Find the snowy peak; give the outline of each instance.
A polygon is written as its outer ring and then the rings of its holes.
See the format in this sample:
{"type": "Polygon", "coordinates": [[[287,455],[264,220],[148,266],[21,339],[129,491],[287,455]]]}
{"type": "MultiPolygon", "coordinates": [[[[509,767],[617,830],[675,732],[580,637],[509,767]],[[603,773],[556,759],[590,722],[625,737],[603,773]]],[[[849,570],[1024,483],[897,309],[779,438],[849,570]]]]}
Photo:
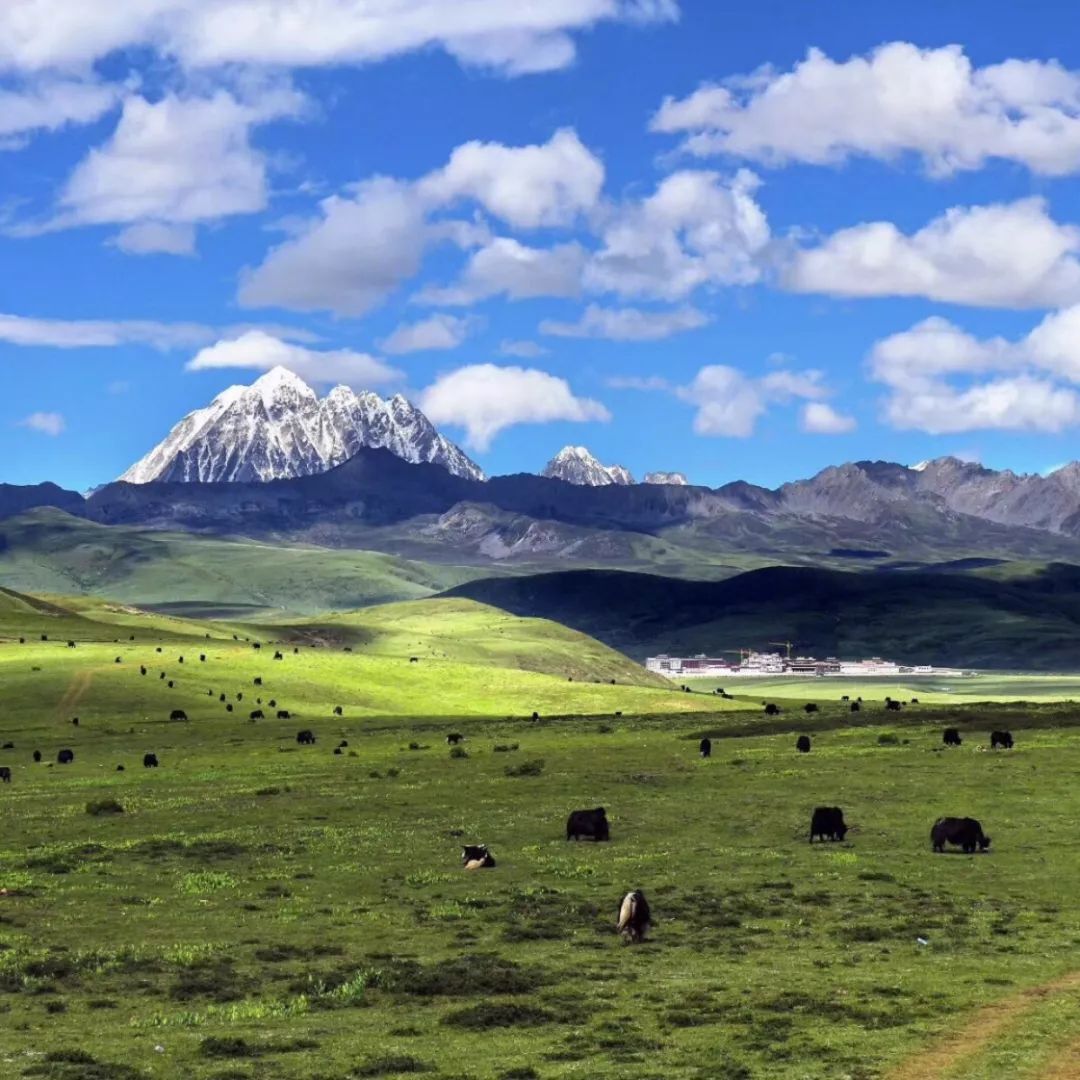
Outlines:
{"type": "Polygon", "coordinates": [[[603,466],[585,447],[575,446],[566,446],[545,467],[541,475],[581,486],[631,485],[635,483],[634,478],[628,470],[621,465],[603,466]]]}
{"type": "Polygon", "coordinates": [[[163,441],[119,479],[132,483],[159,481],[186,482],[257,482],[323,473],[351,458],[363,447],[385,448],[407,462],[439,464],[453,474],[475,480],[485,479],[481,469],[455,445],[442,437],[425,415],[400,394],[387,401],[369,390],[358,394],[347,386],[337,386],[322,400],[307,383],[285,367],[274,367],[249,386],[232,386],[221,393],[205,408],[190,413],[177,424],[163,441]]]}
{"type": "Polygon", "coordinates": [[[689,482],[686,476],[680,472],[672,472],[659,471],[647,473],[644,478],[643,483],[648,484],[679,486],[688,486],[689,482]]]}

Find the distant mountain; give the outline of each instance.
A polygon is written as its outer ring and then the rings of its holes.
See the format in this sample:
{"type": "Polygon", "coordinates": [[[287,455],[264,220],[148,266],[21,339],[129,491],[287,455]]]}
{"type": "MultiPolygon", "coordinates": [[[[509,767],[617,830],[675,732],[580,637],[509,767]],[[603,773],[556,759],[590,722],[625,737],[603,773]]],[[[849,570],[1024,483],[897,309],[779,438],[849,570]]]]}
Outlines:
{"type": "Polygon", "coordinates": [[[276,367],[248,386],[233,386],[220,393],[209,406],[185,416],[159,445],[124,473],[121,480],[131,483],[165,482],[243,482],[277,480],[319,474],[342,463],[364,448],[380,447],[411,463],[433,463],[458,476],[482,481],[484,473],[456,446],[441,436],[427,418],[400,394],[385,401],[373,392],[355,393],[346,386],[337,386],[322,400],[303,380],[283,367],[276,367]]]}
{"type": "Polygon", "coordinates": [[[39,507],[55,507],[77,515],[84,514],[84,500],[81,494],[64,489],[52,483],[24,486],[5,484],[0,484],[0,519],[11,517],[39,507]]]}
{"type": "Polygon", "coordinates": [[[635,483],[633,476],[627,469],[620,465],[604,466],[583,446],[567,446],[548,462],[541,475],[548,478],[560,479],[569,483],[582,486],[631,485],[635,483]]]}
{"type": "Polygon", "coordinates": [[[646,484],[686,486],[690,483],[687,478],[683,473],[677,472],[661,472],[650,472],[646,474],[642,482],[646,484]]]}

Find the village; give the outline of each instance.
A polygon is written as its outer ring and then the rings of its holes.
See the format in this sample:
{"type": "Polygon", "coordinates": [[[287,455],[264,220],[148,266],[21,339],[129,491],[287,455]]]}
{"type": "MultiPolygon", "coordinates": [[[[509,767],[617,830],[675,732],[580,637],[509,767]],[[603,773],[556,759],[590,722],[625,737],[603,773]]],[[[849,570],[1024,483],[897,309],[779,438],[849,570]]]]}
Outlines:
{"type": "Polygon", "coordinates": [[[973,677],[975,672],[929,665],[906,665],[878,657],[856,660],[845,660],[832,657],[821,659],[811,656],[792,656],[793,643],[776,642],[786,648],[786,652],[761,652],[750,649],[731,650],[730,656],[738,656],[738,661],[698,654],[692,657],[675,657],[665,654],[647,658],[645,665],[649,671],[672,678],[717,677],[729,678],[766,677],[800,677],[894,678],[898,676],[943,677],[973,677]]]}

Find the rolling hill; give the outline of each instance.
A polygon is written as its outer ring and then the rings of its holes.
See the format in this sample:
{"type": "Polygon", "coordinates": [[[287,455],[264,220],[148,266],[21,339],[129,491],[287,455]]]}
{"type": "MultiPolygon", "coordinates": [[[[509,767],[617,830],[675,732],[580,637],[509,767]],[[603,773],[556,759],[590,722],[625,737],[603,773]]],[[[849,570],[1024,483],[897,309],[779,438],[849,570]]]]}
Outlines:
{"type": "Polygon", "coordinates": [[[768,648],[771,642],[791,640],[800,652],[820,656],[885,656],[902,662],[1048,670],[1075,670],[1080,660],[1076,643],[1080,634],[1080,567],[1054,564],[1019,575],[996,578],[988,574],[913,571],[856,573],[804,567],[775,567],[752,571],[718,582],[698,582],[614,571],[571,571],[503,579],[480,579],[454,588],[448,595],[469,597],[513,613],[534,615],[564,623],[638,658],[661,652],[681,655],[768,648]]]}

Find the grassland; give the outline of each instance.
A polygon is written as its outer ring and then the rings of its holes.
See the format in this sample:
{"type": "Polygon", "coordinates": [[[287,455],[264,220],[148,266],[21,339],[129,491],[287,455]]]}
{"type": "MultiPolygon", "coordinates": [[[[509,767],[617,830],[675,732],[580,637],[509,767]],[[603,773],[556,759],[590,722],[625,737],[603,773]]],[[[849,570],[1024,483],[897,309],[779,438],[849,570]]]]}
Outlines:
{"type": "Polygon", "coordinates": [[[46,507],[0,523],[0,580],[9,588],[31,593],[84,594],[184,613],[239,616],[286,611],[312,614],[335,607],[346,608],[428,596],[478,575],[479,570],[413,561],[369,551],[338,550],[295,544],[280,544],[100,525],[46,507]]]}
{"type": "Polygon", "coordinates": [[[1047,1077],[1068,1056],[1080,1016],[1080,869],[1074,825],[1080,713],[1068,705],[914,706],[895,716],[871,704],[855,718],[838,702],[805,717],[795,699],[766,724],[758,707],[665,688],[593,641],[537,620],[520,620],[465,602],[428,601],[286,625],[199,624],[86,600],[83,607],[0,593],[1,733],[13,783],[0,786],[5,821],[0,874],[0,1075],[65,1080],[343,1080],[420,1075],[436,1080],[871,1078],[886,1076],[975,1080],[1047,1077]],[[994,837],[990,854],[975,857],[931,855],[927,830],[939,813],[974,814],[994,837]],[[656,919],[650,942],[622,948],[612,929],[619,897],[633,886],[647,891],[656,919]],[[614,829],[610,845],[566,844],[562,830],[569,808],[606,805],[614,829]],[[842,805],[852,829],[845,844],[809,846],[805,831],[813,805],[842,805]],[[499,866],[470,876],[459,869],[462,842],[489,843],[499,866]],[[986,730],[1004,725],[1018,736],[1014,752],[982,753],[986,730]],[[291,710],[291,720],[248,720],[257,695],[291,710]],[[942,752],[939,728],[948,722],[964,729],[963,748],[942,752]],[[814,734],[812,754],[794,753],[794,732],[814,734]],[[444,735],[462,732],[465,756],[451,757],[444,735]],[[72,766],[50,765],[61,746],[76,751],[72,766]],[[703,733],[715,740],[710,761],[695,752],[703,733]],[[290,641],[255,651],[245,636],[290,641]],[[314,747],[296,745],[299,727],[316,731],[314,747]],[[160,769],[140,767],[146,751],[158,754],[160,769]]]}

